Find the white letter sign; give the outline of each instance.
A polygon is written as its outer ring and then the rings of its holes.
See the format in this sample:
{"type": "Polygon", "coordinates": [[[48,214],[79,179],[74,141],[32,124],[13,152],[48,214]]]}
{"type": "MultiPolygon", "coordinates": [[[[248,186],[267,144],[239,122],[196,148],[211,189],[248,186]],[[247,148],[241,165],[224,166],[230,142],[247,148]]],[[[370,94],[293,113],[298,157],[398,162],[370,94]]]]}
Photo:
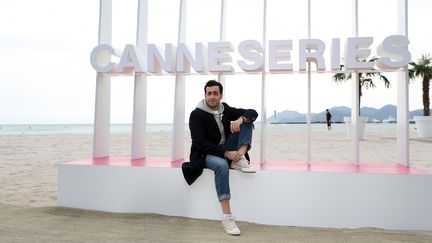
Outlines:
{"type": "Polygon", "coordinates": [[[377,51],[378,55],[382,57],[377,61],[377,65],[380,69],[387,70],[392,70],[397,69],[406,65],[410,62],[411,58],[411,54],[407,49],[409,42],[408,38],[404,36],[400,35],[393,35],[385,38],[382,43],[378,46],[377,51]]]}
{"type": "Polygon", "coordinates": [[[372,69],[374,64],[365,60],[370,56],[371,52],[368,48],[373,42],[373,37],[355,37],[353,38],[348,38],[346,43],[345,54],[345,62],[346,66],[345,66],[347,70],[368,70],[372,69]]]}
{"type": "Polygon", "coordinates": [[[234,71],[234,69],[231,65],[223,63],[232,62],[232,58],[230,54],[227,52],[233,52],[234,48],[230,42],[209,42],[208,45],[208,70],[211,72],[219,72],[230,73],[234,71]]]}
{"type": "Polygon", "coordinates": [[[287,62],[291,61],[290,51],[292,50],[292,40],[276,40],[272,41],[269,41],[269,68],[270,72],[275,71],[293,71],[293,67],[292,63],[286,63],[287,62]],[[285,63],[278,63],[284,61],[285,63]]]}
{"type": "Polygon", "coordinates": [[[238,49],[240,54],[244,59],[248,61],[253,62],[252,64],[247,64],[245,61],[241,60],[237,62],[240,68],[245,71],[251,71],[255,72],[262,71],[263,67],[262,47],[261,46],[259,42],[255,40],[247,40],[240,43],[238,49]]]}
{"type": "Polygon", "coordinates": [[[323,41],[316,39],[303,39],[299,40],[299,71],[306,71],[306,62],[313,62],[316,64],[318,72],[319,71],[325,71],[325,63],[323,55],[325,49],[325,45],[323,41]],[[313,52],[311,51],[314,50],[313,52]]]}

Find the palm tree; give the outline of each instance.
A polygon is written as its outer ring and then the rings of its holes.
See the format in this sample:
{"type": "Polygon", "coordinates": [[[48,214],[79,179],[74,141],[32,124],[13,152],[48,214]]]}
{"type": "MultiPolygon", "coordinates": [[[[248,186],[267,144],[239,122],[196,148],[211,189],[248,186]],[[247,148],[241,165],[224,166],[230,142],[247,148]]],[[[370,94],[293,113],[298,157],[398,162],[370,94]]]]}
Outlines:
{"type": "MultiPolygon", "coordinates": [[[[371,88],[375,88],[376,86],[373,79],[375,77],[379,77],[379,79],[383,80],[384,84],[386,88],[389,88],[391,85],[389,81],[386,76],[383,75],[379,72],[368,72],[364,73],[359,73],[359,116],[360,114],[360,103],[363,92],[363,88],[367,89],[371,88]]],[[[352,73],[336,73],[332,77],[335,82],[340,83],[351,79],[352,77],[352,73]]],[[[374,63],[380,58],[376,57],[373,57],[367,62],[371,62],[374,63]]],[[[344,65],[340,65],[340,70],[344,70],[344,65]]],[[[362,60],[363,62],[367,60],[362,60]]],[[[372,69],[370,70],[374,70],[376,69],[372,69]]]]}
{"type": "Polygon", "coordinates": [[[423,115],[426,116],[430,116],[430,103],[429,92],[430,80],[432,77],[432,58],[429,53],[428,55],[423,54],[421,58],[416,62],[418,63],[412,62],[408,63],[413,67],[408,69],[408,75],[410,79],[415,79],[416,77],[420,77],[424,80],[422,82],[423,100],[423,115]]]}

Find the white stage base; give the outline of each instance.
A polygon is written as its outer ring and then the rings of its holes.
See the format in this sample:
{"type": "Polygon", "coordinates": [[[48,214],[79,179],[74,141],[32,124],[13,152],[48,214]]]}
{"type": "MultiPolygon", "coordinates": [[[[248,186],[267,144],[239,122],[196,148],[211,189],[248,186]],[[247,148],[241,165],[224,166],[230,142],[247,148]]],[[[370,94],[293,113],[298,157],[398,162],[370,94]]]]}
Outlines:
{"type": "MultiPolygon", "coordinates": [[[[273,225],[343,228],[375,227],[387,229],[408,230],[432,230],[432,174],[395,164],[374,163],[362,164],[358,167],[348,163],[339,163],[329,162],[313,163],[311,167],[298,162],[280,161],[270,161],[254,174],[242,173],[234,170],[230,170],[231,200],[231,208],[237,220],[273,225]]],[[[221,211],[216,195],[213,172],[205,169],[203,174],[191,187],[185,182],[180,168],[182,161],[170,162],[168,158],[150,158],[132,161],[127,158],[109,158],[91,159],[59,164],[59,205],[65,207],[124,213],[150,213],[208,219],[220,219],[221,211]]]]}

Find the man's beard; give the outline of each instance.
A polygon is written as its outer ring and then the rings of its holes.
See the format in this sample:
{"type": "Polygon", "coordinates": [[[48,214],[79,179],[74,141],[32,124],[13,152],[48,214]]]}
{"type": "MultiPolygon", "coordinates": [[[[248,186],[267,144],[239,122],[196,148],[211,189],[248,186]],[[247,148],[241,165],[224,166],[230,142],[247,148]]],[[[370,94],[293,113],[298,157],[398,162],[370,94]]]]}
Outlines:
{"type": "Polygon", "coordinates": [[[217,101],[213,102],[210,103],[216,103],[216,104],[212,106],[207,100],[205,101],[207,105],[209,108],[217,110],[219,107],[220,102],[215,102],[217,101]]]}

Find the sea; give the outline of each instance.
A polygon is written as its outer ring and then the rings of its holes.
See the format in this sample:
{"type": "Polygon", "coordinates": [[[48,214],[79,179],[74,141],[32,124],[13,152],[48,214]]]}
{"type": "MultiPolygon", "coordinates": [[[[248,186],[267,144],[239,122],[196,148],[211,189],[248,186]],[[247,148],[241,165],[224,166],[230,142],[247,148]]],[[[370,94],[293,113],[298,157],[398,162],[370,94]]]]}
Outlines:
{"type": "MultiPolygon", "coordinates": [[[[94,124],[9,124],[1,125],[0,123],[0,135],[39,134],[92,134],[94,129],[94,124]]],[[[307,124],[267,124],[266,131],[307,131],[307,124]]],[[[368,123],[366,127],[366,132],[371,131],[396,131],[396,123],[368,123]]],[[[148,133],[161,132],[173,132],[173,125],[164,123],[150,123],[152,124],[147,124],[146,129],[148,133]]],[[[132,124],[110,124],[111,133],[132,133],[132,124]]],[[[325,123],[315,123],[311,125],[311,131],[326,131],[327,127],[325,123]]],[[[346,132],[346,126],[342,123],[334,123],[332,126],[332,132],[346,132]]],[[[258,123],[254,125],[257,130],[262,126],[258,123]]],[[[415,128],[415,124],[410,124],[410,130],[415,128]]],[[[188,130],[188,124],[185,125],[185,130],[188,130]]]]}

